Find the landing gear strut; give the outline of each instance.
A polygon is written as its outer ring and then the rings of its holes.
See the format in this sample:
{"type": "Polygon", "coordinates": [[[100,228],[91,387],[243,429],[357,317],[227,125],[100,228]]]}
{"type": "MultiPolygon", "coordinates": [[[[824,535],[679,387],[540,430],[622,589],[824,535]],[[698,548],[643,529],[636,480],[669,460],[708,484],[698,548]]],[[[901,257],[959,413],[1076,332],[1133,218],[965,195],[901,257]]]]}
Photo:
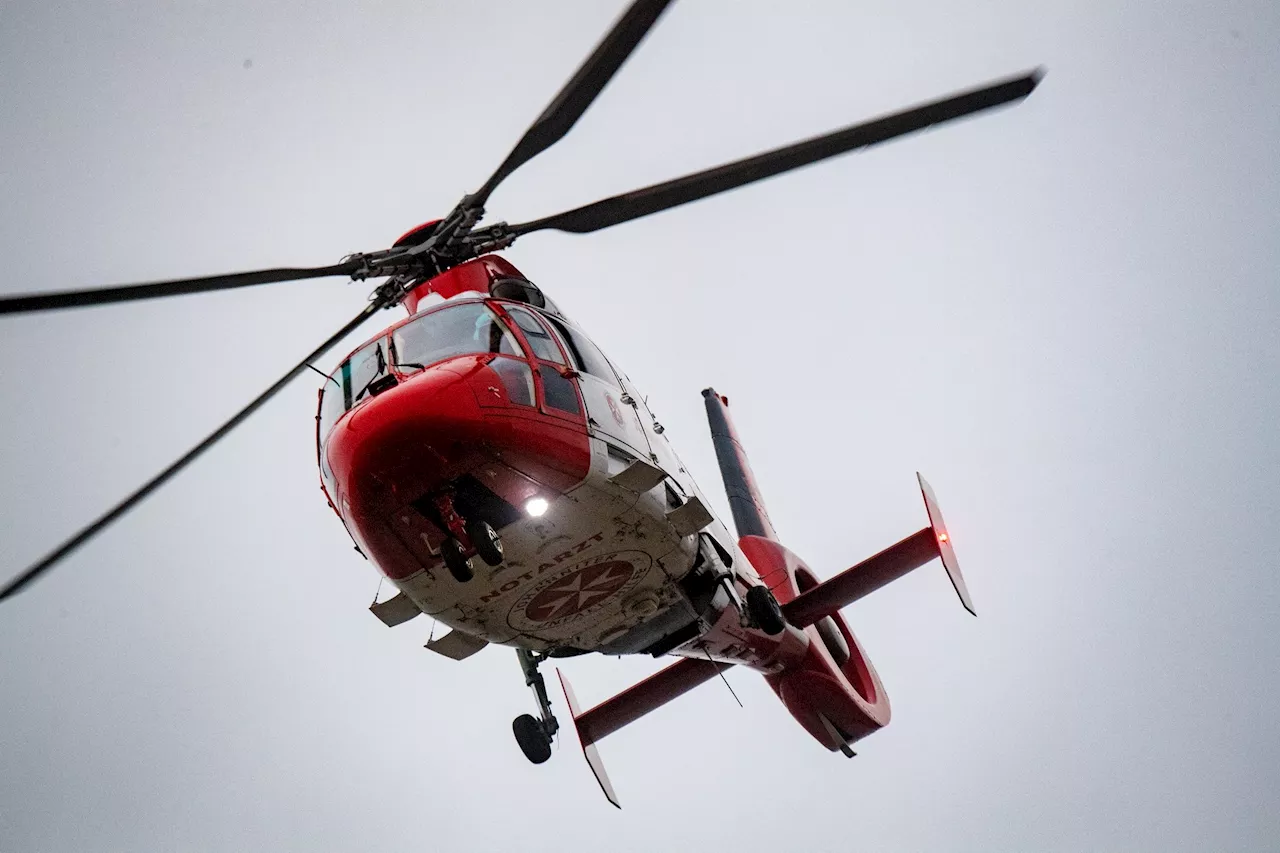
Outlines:
{"type": "Polygon", "coordinates": [[[468,552],[472,550],[487,564],[495,567],[501,564],[504,558],[503,548],[499,535],[486,520],[475,518],[465,521],[455,508],[453,492],[445,491],[433,497],[433,503],[442,523],[450,535],[441,546],[441,555],[452,576],[460,583],[470,581],[475,575],[468,552]]]}
{"type": "Polygon", "coordinates": [[[539,663],[546,658],[526,649],[516,649],[527,685],[532,688],[539,707],[539,717],[525,714],[514,719],[512,726],[516,740],[526,757],[534,764],[541,764],[550,758],[552,740],[559,727],[551,709],[543,677],[538,671],[539,663]]]}

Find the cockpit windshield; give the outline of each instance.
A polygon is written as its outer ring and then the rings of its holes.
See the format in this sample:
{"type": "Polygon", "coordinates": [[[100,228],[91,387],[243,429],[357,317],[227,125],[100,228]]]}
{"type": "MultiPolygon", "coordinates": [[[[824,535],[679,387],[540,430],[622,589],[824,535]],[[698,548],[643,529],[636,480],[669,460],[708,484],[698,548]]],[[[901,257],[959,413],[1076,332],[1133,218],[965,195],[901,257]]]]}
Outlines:
{"type": "Polygon", "coordinates": [[[433,311],[395,329],[392,334],[392,349],[397,367],[403,372],[423,368],[450,357],[478,353],[497,353],[519,356],[520,350],[515,339],[497,316],[481,302],[470,302],[433,311]]]}
{"type": "Polygon", "coordinates": [[[319,433],[322,441],[344,413],[368,397],[372,385],[393,367],[400,373],[412,373],[452,357],[469,354],[496,353],[521,357],[521,352],[516,340],[500,319],[481,302],[466,302],[437,309],[424,314],[393,330],[389,340],[382,338],[370,343],[355,353],[326,380],[321,399],[319,433]]]}

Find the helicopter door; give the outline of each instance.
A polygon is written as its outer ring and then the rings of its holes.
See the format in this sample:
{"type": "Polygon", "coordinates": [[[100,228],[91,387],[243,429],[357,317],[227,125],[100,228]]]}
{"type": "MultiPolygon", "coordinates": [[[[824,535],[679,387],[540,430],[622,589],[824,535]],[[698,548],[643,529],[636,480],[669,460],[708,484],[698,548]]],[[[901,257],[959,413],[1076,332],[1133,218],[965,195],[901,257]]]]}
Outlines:
{"type": "Polygon", "coordinates": [[[642,459],[649,459],[651,452],[646,431],[635,406],[625,402],[629,397],[608,361],[590,339],[558,318],[543,316],[557,332],[560,340],[569,354],[574,368],[578,374],[578,383],[587,409],[589,426],[593,433],[621,446],[642,459]]]}

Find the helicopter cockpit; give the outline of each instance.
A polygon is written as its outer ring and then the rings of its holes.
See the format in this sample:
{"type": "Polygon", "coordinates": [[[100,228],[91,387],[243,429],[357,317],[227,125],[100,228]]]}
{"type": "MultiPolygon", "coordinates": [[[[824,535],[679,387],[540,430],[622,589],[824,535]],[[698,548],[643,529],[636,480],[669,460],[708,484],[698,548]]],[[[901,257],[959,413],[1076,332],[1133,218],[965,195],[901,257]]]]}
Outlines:
{"type": "Polygon", "coordinates": [[[331,429],[345,412],[396,383],[396,374],[402,376],[415,373],[447,359],[462,355],[492,353],[523,357],[517,340],[499,317],[480,300],[469,300],[443,306],[414,317],[356,351],[327,378],[322,393],[319,414],[318,437],[322,443],[331,429]]]}

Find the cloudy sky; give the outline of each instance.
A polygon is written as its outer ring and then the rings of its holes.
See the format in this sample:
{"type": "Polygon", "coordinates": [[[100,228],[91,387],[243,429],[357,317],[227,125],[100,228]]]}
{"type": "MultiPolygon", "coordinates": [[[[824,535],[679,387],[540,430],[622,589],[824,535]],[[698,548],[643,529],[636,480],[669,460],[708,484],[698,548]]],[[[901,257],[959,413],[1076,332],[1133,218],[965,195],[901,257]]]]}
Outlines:
{"type": "MultiPolygon", "coordinates": [[[[923,470],[938,493],[981,617],[967,617],[935,564],[847,611],[892,696],[894,719],[849,761],[814,744],[754,674],[730,672],[745,709],[713,682],[601,745],[625,811],[606,805],[569,733],[548,765],[530,766],[510,738],[510,718],[533,708],[512,652],[492,647],[463,665],[426,653],[427,619],[389,630],[364,610],[379,584],[319,495],[313,440],[316,382],[305,377],[159,495],[0,611],[0,851],[809,850],[1270,850],[1280,830],[1280,594],[1277,583],[1280,266],[1280,6],[1268,0],[1209,3],[884,0],[779,3],[683,0],[673,7],[567,140],[520,171],[491,200],[495,216],[520,221],[724,161],[1044,63],[1050,75],[1024,104],[588,237],[537,235],[508,253],[645,389],[684,460],[725,510],[698,390],[710,384],[729,396],[780,536],[826,576],[923,525],[913,472],[923,470]]],[[[11,293],[334,260],[350,251],[380,248],[479,185],[621,10],[621,3],[13,2],[0,8],[0,235],[11,293]]],[[[368,286],[329,280],[0,321],[0,570],[15,573],[188,447],[359,309],[368,286]]],[[[656,661],[578,658],[564,663],[584,703],[601,699],[657,667],[656,661]]]]}

